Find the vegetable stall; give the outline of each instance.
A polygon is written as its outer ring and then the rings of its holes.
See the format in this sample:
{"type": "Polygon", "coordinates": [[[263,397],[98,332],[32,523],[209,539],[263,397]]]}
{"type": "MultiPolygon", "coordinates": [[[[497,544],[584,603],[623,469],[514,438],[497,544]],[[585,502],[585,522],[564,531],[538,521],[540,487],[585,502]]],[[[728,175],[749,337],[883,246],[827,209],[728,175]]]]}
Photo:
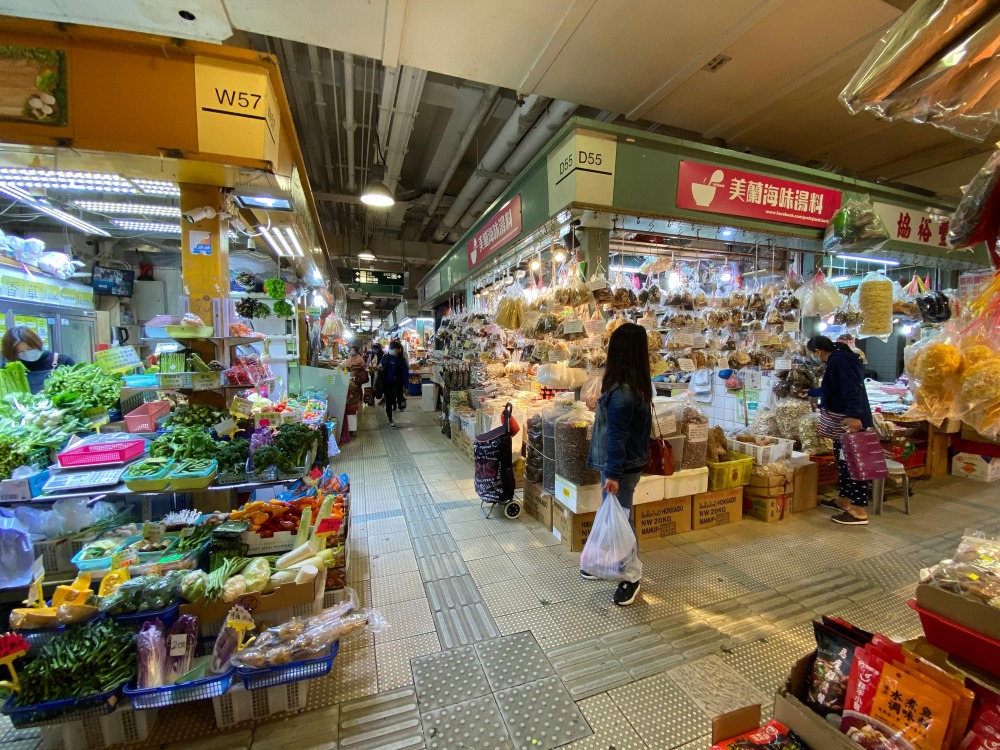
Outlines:
{"type": "Polygon", "coordinates": [[[47,741],[62,741],[67,750],[83,746],[81,738],[108,745],[146,738],[160,708],[196,700],[212,700],[219,727],[305,706],[309,679],[329,672],[342,636],[359,629],[382,627],[379,615],[358,608],[346,583],[350,496],[349,478],[326,463],[331,451],[324,393],[314,392],[279,398],[247,368],[233,374],[232,387],[217,387],[230,377],[213,374],[213,388],[203,390],[163,369],[190,370],[191,356],[136,366],[130,354],[118,352],[118,364],[101,361],[56,369],[41,393],[30,395],[23,366],[14,361],[0,371],[0,512],[5,517],[4,541],[23,540],[27,549],[3,572],[1,612],[11,631],[0,643],[2,709],[16,728],[40,726],[47,741]],[[291,634],[309,633],[308,642],[291,634]]]}

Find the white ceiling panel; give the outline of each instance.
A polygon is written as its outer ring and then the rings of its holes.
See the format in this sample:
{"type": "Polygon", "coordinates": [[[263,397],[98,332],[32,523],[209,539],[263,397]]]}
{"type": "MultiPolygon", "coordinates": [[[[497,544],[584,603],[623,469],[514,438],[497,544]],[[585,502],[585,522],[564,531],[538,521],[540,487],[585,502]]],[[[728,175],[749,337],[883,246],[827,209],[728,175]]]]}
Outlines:
{"type": "MultiPolygon", "coordinates": [[[[840,10],[824,21],[822,34],[790,33],[790,30],[808,29],[817,15],[812,3],[786,3],[776,12],[770,14],[730,45],[717,51],[732,59],[713,73],[700,68],[669,97],[645,115],[649,119],[700,133],[712,131],[726,138],[729,134],[724,126],[736,115],[763,110],[775,92],[801,87],[803,79],[808,79],[817,67],[827,65],[848,53],[868,34],[877,35],[880,29],[900,14],[885,3],[874,3],[869,0],[843,0],[840,10]]],[[[865,55],[873,43],[872,39],[861,47],[865,55]]]]}
{"type": "Polygon", "coordinates": [[[454,76],[517,90],[529,69],[557,30],[563,17],[573,5],[573,0],[461,0],[411,0],[407,5],[399,55],[400,63],[454,76]]]}
{"type": "Polygon", "coordinates": [[[386,14],[386,0],[224,0],[234,28],[250,32],[301,42],[380,59],[383,51],[383,30],[386,14]]]}
{"type": "Polygon", "coordinates": [[[761,0],[714,0],[710,2],[664,2],[660,0],[598,0],[553,62],[537,87],[538,92],[554,97],[621,113],[632,111],[708,46],[709,41],[717,38],[754,8],[761,0]]]}
{"type": "Polygon", "coordinates": [[[0,15],[6,15],[130,30],[196,40],[219,43],[232,36],[232,30],[221,0],[0,0],[0,15]],[[193,20],[182,17],[181,13],[193,15],[193,20]]]}

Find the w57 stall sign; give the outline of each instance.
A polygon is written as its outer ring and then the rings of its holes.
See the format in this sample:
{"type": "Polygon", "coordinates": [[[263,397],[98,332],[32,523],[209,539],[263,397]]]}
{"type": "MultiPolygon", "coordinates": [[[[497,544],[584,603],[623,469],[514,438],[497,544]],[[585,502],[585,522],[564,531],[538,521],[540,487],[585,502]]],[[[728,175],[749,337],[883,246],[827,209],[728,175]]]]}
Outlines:
{"type": "Polygon", "coordinates": [[[678,208],[821,228],[841,206],[842,196],[840,191],[749,172],[691,161],[681,161],[679,166],[676,202],[678,208]]]}
{"type": "Polygon", "coordinates": [[[496,250],[518,237],[522,231],[521,196],[517,195],[501,207],[476,233],[468,242],[467,246],[468,254],[468,264],[470,269],[481,262],[496,250]]]}

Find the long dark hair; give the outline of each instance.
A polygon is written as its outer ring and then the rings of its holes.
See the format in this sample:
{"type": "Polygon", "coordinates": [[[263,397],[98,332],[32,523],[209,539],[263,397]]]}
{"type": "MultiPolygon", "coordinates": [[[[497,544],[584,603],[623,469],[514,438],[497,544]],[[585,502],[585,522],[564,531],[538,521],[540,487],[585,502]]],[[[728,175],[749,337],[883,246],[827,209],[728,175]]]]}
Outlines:
{"type": "Polygon", "coordinates": [[[626,323],[614,331],[609,340],[607,355],[607,364],[602,383],[602,394],[617,386],[624,385],[637,394],[641,395],[646,402],[651,402],[653,397],[649,360],[647,333],[643,327],[632,323],[626,323]]]}
{"type": "Polygon", "coordinates": [[[818,335],[809,339],[806,345],[806,349],[810,352],[817,351],[821,351],[829,353],[836,351],[851,351],[849,346],[841,342],[835,342],[825,336],[818,335]]]}

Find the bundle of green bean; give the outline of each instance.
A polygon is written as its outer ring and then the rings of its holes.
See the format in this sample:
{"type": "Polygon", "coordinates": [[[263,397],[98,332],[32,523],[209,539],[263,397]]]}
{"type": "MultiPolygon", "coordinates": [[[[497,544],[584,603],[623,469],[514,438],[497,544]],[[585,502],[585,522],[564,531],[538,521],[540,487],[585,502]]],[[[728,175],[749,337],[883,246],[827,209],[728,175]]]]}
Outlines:
{"type": "Polygon", "coordinates": [[[76,697],[83,697],[108,691],[134,677],[136,664],[135,633],[111,620],[97,620],[83,625],[70,627],[59,637],[51,640],[42,647],[37,657],[18,672],[21,689],[17,696],[17,705],[33,705],[76,697]]]}

